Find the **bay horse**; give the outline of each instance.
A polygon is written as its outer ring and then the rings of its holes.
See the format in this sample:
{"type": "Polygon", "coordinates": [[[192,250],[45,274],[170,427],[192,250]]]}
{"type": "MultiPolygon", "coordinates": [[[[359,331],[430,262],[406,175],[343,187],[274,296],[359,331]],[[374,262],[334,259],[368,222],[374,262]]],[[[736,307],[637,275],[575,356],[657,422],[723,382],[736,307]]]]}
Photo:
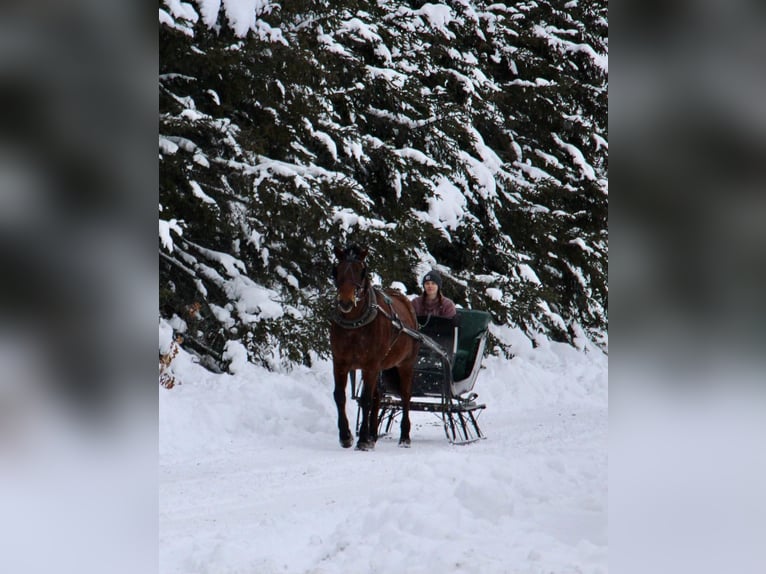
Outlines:
{"type": "Polygon", "coordinates": [[[345,249],[336,246],[334,251],[338,261],[333,270],[335,285],[337,290],[336,307],[331,320],[330,337],[335,387],[334,394],[338,417],[339,438],[342,448],[352,447],[353,440],[345,410],[346,388],[349,372],[354,369],[361,369],[363,383],[360,404],[362,416],[357,450],[372,450],[377,439],[379,403],[378,378],[381,371],[386,370],[397,380],[402,404],[401,431],[398,446],[409,447],[411,442],[409,412],[413,372],[421,342],[407,333],[417,331],[417,318],[411,302],[400,292],[387,289],[382,291],[372,286],[365,260],[368,253],[367,249],[353,244],[345,249]]]}

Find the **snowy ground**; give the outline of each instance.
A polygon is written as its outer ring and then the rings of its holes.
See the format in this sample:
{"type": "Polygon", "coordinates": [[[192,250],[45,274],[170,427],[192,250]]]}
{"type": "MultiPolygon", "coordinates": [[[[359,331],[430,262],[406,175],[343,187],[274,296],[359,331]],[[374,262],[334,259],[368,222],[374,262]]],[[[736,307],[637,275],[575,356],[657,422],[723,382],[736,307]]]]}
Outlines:
{"type": "MultiPolygon", "coordinates": [[[[449,445],[438,420],[428,413],[413,413],[412,449],[397,448],[396,437],[382,437],[372,453],[340,448],[338,443],[329,362],[290,373],[272,373],[250,365],[235,375],[214,375],[203,370],[182,352],[172,365],[180,384],[169,390],[160,388],[160,573],[312,573],[316,574],[385,573],[607,573],[607,359],[600,351],[580,352],[564,345],[546,344],[534,350],[517,335],[514,360],[486,359],[476,389],[488,407],[479,420],[488,439],[466,446],[449,445]]],[[[356,405],[350,402],[347,409],[353,424],[356,405]]]]}

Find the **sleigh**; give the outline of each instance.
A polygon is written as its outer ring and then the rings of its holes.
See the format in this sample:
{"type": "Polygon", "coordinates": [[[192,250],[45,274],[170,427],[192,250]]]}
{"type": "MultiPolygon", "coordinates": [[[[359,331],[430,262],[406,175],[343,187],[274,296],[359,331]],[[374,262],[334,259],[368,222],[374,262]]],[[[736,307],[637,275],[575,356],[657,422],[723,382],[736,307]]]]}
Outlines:
{"type": "MultiPolygon", "coordinates": [[[[454,319],[431,317],[419,317],[418,321],[421,326],[418,334],[421,344],[413,378],[410,412],[429,412],[440,418],[448,441],[453,444],[467,444],[485,437],[478,423],[479,417],[486,405],[477,401],[478,395],[474,389],[479,372],[488,334],[488,328],[491,318],[488,312],[458,308],[457,315],[454,319]]],[[[390,371],[382,371],[377,385],[380,401],[378,416],[378,437],[389,433],[402,412],[401,400],[397,392],[397,385],[390,371]]],[[[359,400],[355,374],[351,372],[352,397],[359,400]]],[[[357,416],[357,430],[360,424],[357,416]]]]}

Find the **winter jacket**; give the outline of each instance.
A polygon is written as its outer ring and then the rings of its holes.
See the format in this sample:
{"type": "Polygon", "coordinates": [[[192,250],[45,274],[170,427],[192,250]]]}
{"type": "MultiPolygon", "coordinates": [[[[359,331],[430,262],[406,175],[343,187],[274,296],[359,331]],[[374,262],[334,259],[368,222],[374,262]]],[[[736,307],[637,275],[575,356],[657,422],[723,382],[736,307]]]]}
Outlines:
{"type": "Polygon", "coordinates": [[[427,302],[423,294],[411,300],[417,316],[424,316],[431,315],[438,317],[453,318],[456,314],[456,308],[454,302],[450,299],[444,296],[438,297],[432,302],[427,302]]]}

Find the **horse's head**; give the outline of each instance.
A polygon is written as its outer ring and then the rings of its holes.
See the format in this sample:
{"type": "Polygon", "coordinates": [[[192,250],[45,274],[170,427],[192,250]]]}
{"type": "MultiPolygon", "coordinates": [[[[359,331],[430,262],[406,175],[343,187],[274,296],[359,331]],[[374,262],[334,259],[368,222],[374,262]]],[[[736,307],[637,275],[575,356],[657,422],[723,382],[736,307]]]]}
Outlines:
{"type": "Polygon", "coordinates": [[[354,245],[343,249],[335,246],[335,254],[338,260],[337,264],[333,269],[333,274],[337,291],[337,307],[343,313],[350,313],[363,296],[369,281],[366,264],[364,260],[368,253],[367,249],[354,245]]]}

